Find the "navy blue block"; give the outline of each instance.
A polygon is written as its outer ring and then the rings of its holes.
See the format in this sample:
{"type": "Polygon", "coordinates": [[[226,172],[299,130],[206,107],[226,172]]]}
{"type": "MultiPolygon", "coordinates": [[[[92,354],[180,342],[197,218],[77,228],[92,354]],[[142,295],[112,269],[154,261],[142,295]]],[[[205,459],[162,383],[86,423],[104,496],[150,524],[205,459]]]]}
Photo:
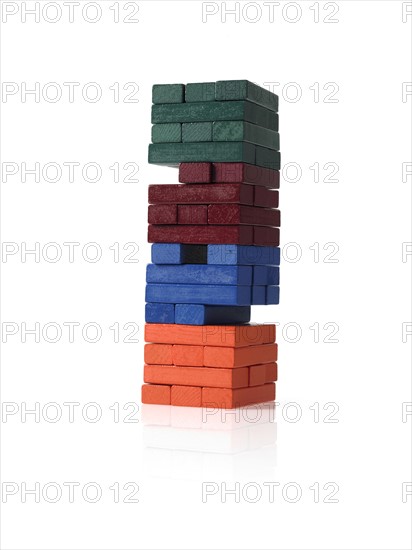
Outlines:
{"type": "Polygon", "coordinates": [[[239,285],[252,285],[252,266],[210,265],[189,264],[181,265],[160,265],[148,264],[146,272],[146,283],[153,283],[176,284],[206,284],[239,285]]]}
{"type": "Polygon", "coordinates": [[[279,285],[279,267],[271,266],[266,266],[258,265],[253,267],[253,285],[262,285],[266,286],[271,285],[279,285]]]}
{"type": "Polygon", "coordinates": [[[278,266],[280,263],[280,247],[274,247],[241,245],[209,244],[207,250],[207,264],[234,265],[273,265],[278,266]]]}
{"type": "Polygon", "coordinates": [[[279,286],[267,286],[266,289],[266,304],[279,304],[279,286]]]}
{"type": "Polygon", "coordinates": [[[264,286],[253,286],[252,289],[252,305],[265,305],[266,303],[266,287],[264,286]]]}
{"type": "Polygon", "coordinates": [[[210,305],[251,305],[251,286],[235,285],[202,285],[198,284],[194,285],[174,284],[147,284],[146,289],[146,302],[181,303],[199,304],[210,305]]]}
{"type": "Polygon", "coordinates": [[[151,253],[151,259],[154,264],[207,264],[207,245],[192,245],[165,243],[157,243],[152,244],[151,253]]]}
{"type": "Polygon", "coordinates": [[[178,324],[204,325],[213,324],[213,325],[247,323],[250,321],[251,311],[251,306],[214,306],[194,304],[176,304],[175,309],[175,323],[178,324]]]}
{"type": "Polygon", "coordinates": [[[166,303],[146,303],[145,310],[145,321],[148,323],[158,323],[171,324],[175,323],[175,308],[174,304],[166,303]]]}

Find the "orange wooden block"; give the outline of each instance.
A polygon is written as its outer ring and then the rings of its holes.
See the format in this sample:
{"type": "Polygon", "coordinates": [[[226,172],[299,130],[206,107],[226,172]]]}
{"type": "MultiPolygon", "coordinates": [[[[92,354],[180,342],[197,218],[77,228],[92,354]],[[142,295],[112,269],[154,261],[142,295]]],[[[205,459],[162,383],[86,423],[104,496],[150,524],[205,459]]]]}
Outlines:
{"type": "Polygon", "coordinates": [[[141,399],[143,404],[152,404],[171,405],[171,387],[164,385],[143,385],[142,388],[141,399]]]}
{"type": "MultiPolygon", "coordinates": [[[[179,345],[174,345],[172,353],[172,364],[175,365],[185,366],[202,367],[203,365],[203,346],[179,345]]],[[[152,362],[146,361],[148,363],[152,362]]]]}
{"type": "Polygon", "coordinates": [[[273,383],[257,386],[245,388],[233,389],[214,388],[204,387],[202,390],[202,406],[210,408],[234,408],[263,402],[272,401],[275,399],[275,384],[273,383]]]}
{"type": "Polygon", "coordinates": [[[146,344],[144,348],[144,357],[145,363],[152,364],[162,364],[173,365],[172,352],[173,346],[169,344],[146,344]]]}
{"type": "Polygon", "coordinates": [[[204,346],[204,365],[208,367],[229,368],[233,368],[251,366],[258,364],[272,362],[277,360],[277,344],[266,344],[257,346],[250,346],[239,348],[233,348],[216,346],[204,346]]]}
{"type": "Polygon", "coordinates": [[[145,325],[145,341],[153,343],[176,344],[203,345],[229,347],[241,347],[265,344],[275,342],[275,325],[259,324],[261,325],[207,325],[203,326],[187,325],[165,324],[149,323],[145,325]]]}
{"type": "Polygon", "coordinates": [[[274,361],[273,363],[271,363],[256,365],[249,367],[249,386],[257,386],[276,381],[277,379],[277,365],[274,361]]]}
{"type": "Polygon", "coordinates": [[[225,388],[234,388],[247,387],[249,382],[249,375],[248,368],[230,369],[220,369],[200,367],[193,367],[160,365],[144,365],[144,381],[147,383],[158,384],[190,386],[203,386],[225,388]]]}
{"type": "Polygon", "coordinates": [[[171,389],[171,404],[177,406],[200,407],[202,406],[202,388],[198,387],[184,386],[173,385],[171,389]]]}

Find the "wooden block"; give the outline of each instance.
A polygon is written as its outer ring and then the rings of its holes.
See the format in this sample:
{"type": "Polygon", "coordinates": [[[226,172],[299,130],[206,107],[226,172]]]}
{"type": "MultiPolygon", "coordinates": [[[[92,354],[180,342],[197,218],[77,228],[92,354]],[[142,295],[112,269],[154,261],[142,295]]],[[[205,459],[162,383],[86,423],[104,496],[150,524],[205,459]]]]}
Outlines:
{"type": "Polygon", "coordinates": [[[243,367],[272,362],[277,361],[277,344],[273,343],[239,348],[214,346],[205,345],[204,350],[204,365],[208,367],[229,368],[234,368],[243,367]]]}
{"type": "Polygon", "coordinates": [[[172,365],[173,363],[172,353],[173,347],[171,344],[145,344],[144,349],[144,359],[145,363],[152,364],[161,364],[172,365]]]}
{"type": "Polygon", "coordinates": [[[266,289],[266,303],[267,305],[272,304],[279,304],[279,286],[267,286],[266,289]]]}
{"type": "Polygon", "coordinates": [[[152,124],[159,123],[169,123],[178,122],[182,123],[191,122],[209,122],[231,120],[243,120],[278,132],[278,114],[264,107],[248,101],[209,101],[211,102],[183,103],[172,105],[152,105],[151,120],[152,124]]]}
{"type": "Polygon", "coordinates": [[[197,345],[186,345],[176,344],[172,346],[172,364],[178,366],[182,366],[203,367],[203,346],[197,345]]]}
{"type": "Polygon", "coordinates": [[[177,209],[177,205],[169,204],[158,204],[154,205],[149,205],[148,210],[148,220],[149,224],[177,224],[178,218],[177,209]]]}
{"type": "Polygon", "coordinates": [[[266,364],[266,383],[278,381],[278,369],[277,364],[275,361],[274,363],[270,363],[266,364]]]}
{"type": "Polygon", "coordinates": [[[197,122],[195,123],[182,123],[182,142],[212,142],[212,122],[197,122]]]}
{"type": "Polygon", "coordinates": [[[275,150],[279,151],[279,133],[244,121],[217,121],[213,123],[213,141],[219,142],[222,141],[246,141],[254,144],[259,145],[275,150]]]}
{"type": "MultiPolygon", "coordinates": [[[[219,369],[191,366],[144,365],[144,379],[145,383],[189,386],[196,387],[209,386],[207,387],[233,388],[248,387],[249,375],[248,368],[232,369],[219,369]]],[[[172,394],[172,404],[177,404],[173,400],[172,394]]]]}
{"type": "MultiPolygon", "coordinates": [[[[243,244],[253,244],[253,226],[242,225],[238,226],[192,225],[149,225],[148,230],[148,243],[158,242],[196,244],[205,244],[209,243],[222,244],[230,243],[243,244]]],[[[277,243],[266,242],[255,242],[255,244],[275,244],[277,243]]],[[[265,235],[270,242],[269,235],[265,235]]],[[[256,240],[260,240],[259,234],[256,240]]],[[[266,230],[272,228],[262,228],[266,230]]]]}
{"type": "Polygon", "coordinates": [[[247,80],[229,80],[227,81],[217,81],[215,85],[215,99],[219,101],[234,100],[248,100],[263,106],[273,111],[277,112],[278,108],[278,96],[265,88],[263,88],[247,80]]]}
{"type": "Polygon", "coordinates": [[[235,245],[227,244],[222,245],[211,244],[207,246],[207,264],[213,264],[236,265],[264,265],[266,264],[278,266],[280,263],[280,248],[276,247],[235,245]]]}
{"type": "Polygon", "coordinates": [[[193,142],[191,143],[163,143],[149,144],[149,150],[148,163],[153,164],[178,165],[184,162],[243,162],[269,167],[269,155],[260,154],[259,162],[256,161],[255,149],[257,146],[247,142],[193,142]]]}
{"type": "Polygon", "coordinates": [[[249,367],[249,381],[248,386],[259,386],[271,381],[273,380],[267,380],[267,365],[272,365],[277,363],[270,363],[264,364],[256,365],[249,367]]]}
{"type": "Polygon", "coordinates": [[[206,225],[208,222],[208,212],[207,205],[177,205],[177,223],[185,225],[193,224],[198,225],[206,225]]]}
{"type": "Polygon", "coordinates": [[[172,386],[171,391],[171,404],[176,406],[201,407],[201,396],[202,390],[200,387],[182,386],[172,386]]]}
{"type": "Polygon", "coordinates": [[[252,266],[206,265],[195,264],[173,265],[164,265],[148,264],[146,268],[146,283],[182,284],[199,285],[199,284],[208,285],[212,284],[219,285],[252,285],[252,266]]]}
{"type": "MultiPolygon", "coordinates": [[[[266,305],[266,287],[264,286],[259,286],[255,285],[257,286],[252,286],[252,305],[266,305]]],[[[175,316],[175,323],[176,321],[176,314],[175,316]]]]}
{"type": "Polygon", "coordinates": [[[168,303],[146,303],[145,310],[145,319],[146,323],[154,323],[171,324],[175,322],[175,308],[174,304],[168,303]]]}
{"type": "Polygon", "coordinates": [[[212,180],[212,163],[203,163],[195,162],[193,163],[181,163],[179,166],[179,182],[184,183],[210,183],[212,180]]]}
{"type": "Polygon", "coordinates": [[[225,203],[233,203],[249,205],[253,205],[255,187],[250,185],[238,184],[217,184],[213,185],[203,184],[182,184],[180,185],[172,184],[170,185],[149,185],[149,203],[154,204],[164,203],[181,204],[202,204],[225,203]]]}
{"type": "Polygon", "coordinates": [[[253,285],[261,285],[265,286],[274,285],[279,285],[279,267],[266,265],[254,265],[253,268],[253,285]]]}
{"type": "Polygon", "coordinates": [[[198,304],[175,304],[175,324],[207,325],[242,323],[246,323],[250,322],[251,310],[250,306],[213,306],[198,304]]]}
{"type": "Polygon", "coordinates": [[[141,399],[143,404],[150,404],[171,405],[171,387],[163,385],[143,385],[142,390],[141,399]]]}
{"type": "MultiPolygon", "coordinates": [[[[253,230],[254,234],[253,240],[255,245],[266,246],[279,246],[279,228],[258,226],[254,226],[253,230]]],[[[169,226],[152,226],[155,227],[171,227],[169,226]]],[[[251,227],[249,226],[243,226],[246,227],[251,227]]]]}
{"type": "Polygon", "coordinates": [[[276,336],[276,326],[272,324],[246,325],[208,325],[204,326],[157,324],[145,324],[145,342],[157,343],[211,346],[228,347],[232,347],[236,348],[266,344],[275,342],[276,336]]]}
{"type": "Polygon", "coordinates": [[[246,183],[268,187],[274,189],[278,189],[279,187],[280,178],[279,171],[244,163],[212,163],[212,181],[215,183],[246,183]]]}
{"type": "Polygon", "coordinates": [[[156,243],[151,245],[151,259],[153,264],[207,264],[207,245],[188,245],[177,243],[174,244],[170,243],[156,243]]]}
{"type": "Polygon", "coordinates": [[[258,225],[280,227],[280,211],[275,209],[270,209],[232,204],[214,204],[208,206],[208,224],[221,224],[228,225],[237,224],[258,225]]]}
{"type": "Polygon", "coordinates": [[[152,86],[152,102],[155,104],[171,104],[182,103],[184,100],[184,84],[158,84],[152,86]]]}
{"type": "Polygon", "coordinates": [[[182,125],[179,123],[170,123],[168,124],[156,124],[152,126],[151,136],[153,143],[163,143],[182,142],[182,125]]]}
{"type": "MultiPolygon", "coordinates": [[[[281,155],[279,151],[275,151],[271,149],[257,145],[255,145],[255,161],[253,164],[270,169],[275,170],[280,170],[281,164],[281,155]]],[[[160,145],[155,145],[155,147],[178,147],[182,144],[158,144],[160,145]]]]}
{"type": "Polygon", "coordinates": [[[146,302],[179,303],[201,304],[212,305],[251,305],[251,286],[231,285],[208,285],[200,284],[196,285],[184,284],[146,284],[146,302]]]}
{"type": "Polygon", "coordinates": [[[264,385],[245,388],[232,389],[212,388],[202,388],[202,406],[210,408],[235,408],[253,404],[262,403],[274,400],[276,395],[275,388],[275,384],[264,384],[264,385]]]}
{"type": "Polygon", "coordinates": [[[185,102],[200,102],[215,101],[215,82],[205,82],[203,83],[190,83],[186,84],[185,91],[185,102]]]}
{"type": "Polygon", "coordinates": [[[271,208],[278,208],[279,200],[279,192],[262,187],[254,186],[254,204],[255,206],[271,208]]]}

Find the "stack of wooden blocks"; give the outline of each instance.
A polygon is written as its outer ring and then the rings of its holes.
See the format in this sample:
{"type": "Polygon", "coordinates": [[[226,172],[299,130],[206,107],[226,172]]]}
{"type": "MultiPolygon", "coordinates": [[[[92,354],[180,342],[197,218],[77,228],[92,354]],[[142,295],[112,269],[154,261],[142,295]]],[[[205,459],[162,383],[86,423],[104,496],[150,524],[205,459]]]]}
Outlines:
{"type": "Polygon", "coordinates": [[[180,184],[149,186],[148,240],[152,245],[152,263],[147,266],[144,386],[142,390],[142,403],[201,407],[232,408],[274,400],[277,375],[277,348],[274,324],[250,324],[251,305],[279,304],[279,237],[280,215],[278,197],[280,161],[278,125],[278,97],[246,80],[186,84],[153,85],[152,142],[149,146],[149,163],[178,166],[180,184]]]}

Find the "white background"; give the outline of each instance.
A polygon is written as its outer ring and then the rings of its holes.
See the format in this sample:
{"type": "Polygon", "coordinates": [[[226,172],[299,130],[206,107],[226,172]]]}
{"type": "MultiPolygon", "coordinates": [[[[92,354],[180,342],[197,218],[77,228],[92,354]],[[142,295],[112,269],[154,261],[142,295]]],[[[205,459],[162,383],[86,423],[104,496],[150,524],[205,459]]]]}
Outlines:
{"type": "Polygon", "coordinates": [[[270,548],[282,549],[410,549],[410,444],[411,416],[401,414],[410,409],[409,337],[401,333],[410,329],[409,289],[410,255],[402,259],[402,242],[411,242],[409,221],[411,176],[402,178],[402,163],[410,162],[409,125],[412,95],[402,97],[402,82],[410,82],[411,16],[402,18],[403,10],[412,10],[410,3],[393,1],[262,3],[146,1],[97,3],[102,15],[94,24],[96,8],[75,7],[73,23],[61,1],[62,18],[54,23],[56,4],[51,3],[38,22],[29,14],[25,23],[21,13],[34,2],[2,2],[2,244],[2,401],[2,510],[1,543],[4,549],[270,548]],[[276,415],[253,423],[253,416],[198,418],[195,411],[139,406],[143,369],[144,286],[150,248],[146,241],[147,184],[177,182],[176,170],[147,165],[152,84],[246,78],[279,92],[282,163],[298,165],[299,182],[292,167],[283,174],[281,186],[282,244],[293,243],[281,266],[281,305],[253,309],[254,322],[278,322],[279,374],[276,415]],[[57,162],[64,174],[54,183],[29,175],[23,183],[22,168],[57,162]],[[88,182],[79,170],[90,161],[101,166],[101,181],[88,182]],[[88,102],[81,92],[92,81],[103,91],[100,101],[88,102]],[[92,504],[93,486],[84,498],[81,488],[91,482],[101,489],[101,500],[92,504]],[[137,181],[124,182],[127,162],[138,164],[137,181]],[[71,183],[64,162],[81,163],[71,183]],[[337,164],[336,182],[323,181],[331,169],[326,163],[337,164]],[[38,342],[23,330],[36,324],[40,331],[38,342]],[[84,246],[93,241],[101,248],[101,260],[91,262],[96,248],[84,246]],[[64,82],[78,82],[72,103],[64,82]],[[38,483],[40,496],[24,495],[24,482],[29,490],[38,483]],[[69,503],[67,481],[80,484],[69,503]],[[60,101],[51,102],[54,93],[50,81],[63,91],[60,101]],[[40,97],[20,93],[39,83],[40,97]],[[37,241],[40,255],[22,255],[23,247],[33,249],[37,241]],[[120,163],[120,182],[113,182],[113,163],[120,163]],[[80,243],[69,262],[67,242],[80,243]],[[70,423],[67,402],[79,402],[70,423]],[[79,323],[70,343],[67,322],[79,323]],[[238,492],[224,500],[224,483],[238,492]],[[101,339],[92,344],[93,326],[101,330],[101,339]],[[103,416],[92,423],[94,401],[103,416]],[[122,502],[136,486],[135,502],[122,502]],[[62,488],[61,499],[51,504],[55,489],[62,488]],[[319,182],[314,181],[314,163],[320,163],[319,182]],[[38,415],[25,415],[23,410],[38,406],[38,415]],[[114,484],[120,484],[120,503],[115,501],[114,484]],[[335,502],[323,502],[336,486],[335,502]],[[84,337],[82,331],[86,323],[94,323],[84,337]],[[279,483],[270,496],[268,483],[279,483]],[[319,502],[315,502],[316,483],[320,487],[319,502]],[[127,13],[139,22],[124,22],[127,13]],[[135,102],[123,102],[132,91],[135,102]],[[63,257],[50,261],[60,248],[63,257]],[[239,15],[223,15],[235,7],[239,15]],[[61,328],[60,340],[50,343],[61,328]],[[62,418],[50,421],[60,409],[62,418]],[[5,19],[4,10],[16,12],[5,19]]]}

